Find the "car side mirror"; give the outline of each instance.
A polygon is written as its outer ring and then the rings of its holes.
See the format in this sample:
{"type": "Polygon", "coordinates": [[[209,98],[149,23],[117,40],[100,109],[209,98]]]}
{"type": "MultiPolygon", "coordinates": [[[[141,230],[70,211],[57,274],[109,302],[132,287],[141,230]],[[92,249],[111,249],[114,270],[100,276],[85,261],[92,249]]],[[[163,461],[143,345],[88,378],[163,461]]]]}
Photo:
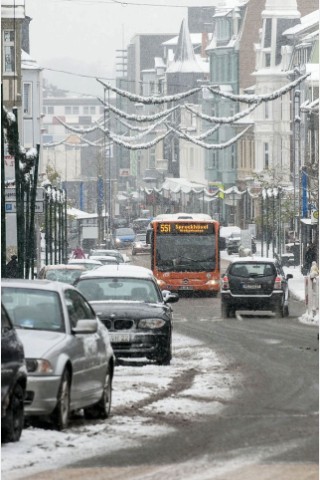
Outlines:
{"type": "Polygon", "coordinates": [[[179,295],[175,293],[173,293],[168,290],[163,290],[162,293],[164,302],[167,303],[175,303],[179,301],[179,295]]]}
{"type": "Polygon", "coordinates": [[[286,279],[288,280],[293,278],[293,275],[289,273],[289,274],[286,275],[286,279]]]}
{"type": "Polygon", "coordinates": [[[76,327],[72,327],[72,333],[77,334],[89,334],[96,333],[98,329],[98,323],[96,319],[82,319],[77,321],[76,327]]]}

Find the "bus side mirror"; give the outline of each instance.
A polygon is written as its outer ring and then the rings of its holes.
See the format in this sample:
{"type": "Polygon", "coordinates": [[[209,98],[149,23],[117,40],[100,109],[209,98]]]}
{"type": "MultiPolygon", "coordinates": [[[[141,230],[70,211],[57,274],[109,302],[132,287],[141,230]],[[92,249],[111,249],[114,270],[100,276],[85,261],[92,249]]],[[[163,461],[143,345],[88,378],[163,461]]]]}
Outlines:
{"type": "Polygon", "coordinates": [[[226,239],[223,237],[219,237],[219,250],[224,250],[226,247],[226,239]]]}
{"type": "Polygon", "coordinates": [[[148,231],[147,229],[146,236],[146,244],[150,244],[149,245],[151,244],[152,231],[150,228],[148,231]]]}

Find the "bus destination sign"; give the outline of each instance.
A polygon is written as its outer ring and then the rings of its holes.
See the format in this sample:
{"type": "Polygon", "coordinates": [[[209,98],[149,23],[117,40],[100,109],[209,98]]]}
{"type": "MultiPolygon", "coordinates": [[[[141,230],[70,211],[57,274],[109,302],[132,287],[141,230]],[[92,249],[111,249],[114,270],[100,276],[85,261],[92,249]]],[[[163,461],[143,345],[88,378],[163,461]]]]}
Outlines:
{"type": "Polygon", "coordinates": [[[186,223],[164,222],[162,223],[158,223],[157,233],[160,234],[202,234],[200,235],[213,234],[214,232],[214,225],[211,223],[186,223]]]}

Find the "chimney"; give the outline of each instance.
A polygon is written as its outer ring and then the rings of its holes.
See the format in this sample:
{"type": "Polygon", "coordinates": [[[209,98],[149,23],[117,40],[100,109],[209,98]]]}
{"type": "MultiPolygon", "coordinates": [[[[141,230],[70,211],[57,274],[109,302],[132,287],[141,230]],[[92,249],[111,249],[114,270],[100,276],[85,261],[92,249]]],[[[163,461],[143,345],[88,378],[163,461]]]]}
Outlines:
{"type": "Polygon", "coordinates": [[[206,58],[207,56],[206,49],[208,45],[208,32],[202,32],[201,50],[201,56],[202,58],[206,58]]]}

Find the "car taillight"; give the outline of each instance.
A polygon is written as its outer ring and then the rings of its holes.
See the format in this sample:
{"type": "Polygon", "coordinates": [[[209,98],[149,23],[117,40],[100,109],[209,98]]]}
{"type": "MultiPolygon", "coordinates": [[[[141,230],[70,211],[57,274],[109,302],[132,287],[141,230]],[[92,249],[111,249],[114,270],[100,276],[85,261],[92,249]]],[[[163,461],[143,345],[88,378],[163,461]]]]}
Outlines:
{"type": "Polygon", "coordinates": [[[281,277],[278,276],[275,278],[274,289],[282,289],[282,284],[281,286],[282,281],[281,277]]]}
{"type": "Polygon", "coordinates": [[[222,285],[221,285],[223,290],[225,290],[229,289],[229,280],[227,275],[225,275],[222,279],[222,285]]]}

